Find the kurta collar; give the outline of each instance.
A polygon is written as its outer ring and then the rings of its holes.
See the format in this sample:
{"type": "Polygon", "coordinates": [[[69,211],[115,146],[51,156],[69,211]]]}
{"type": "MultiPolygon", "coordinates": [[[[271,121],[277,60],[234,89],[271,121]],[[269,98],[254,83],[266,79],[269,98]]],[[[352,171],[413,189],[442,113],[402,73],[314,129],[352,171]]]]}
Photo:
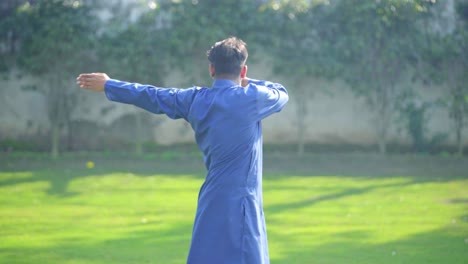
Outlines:
{"type": "Polygon", "coordinates": [[[231,80],[225,79],[215,79],[213,83],[212,88],[227,88],[235,86],[240,86],[231,80]]]}

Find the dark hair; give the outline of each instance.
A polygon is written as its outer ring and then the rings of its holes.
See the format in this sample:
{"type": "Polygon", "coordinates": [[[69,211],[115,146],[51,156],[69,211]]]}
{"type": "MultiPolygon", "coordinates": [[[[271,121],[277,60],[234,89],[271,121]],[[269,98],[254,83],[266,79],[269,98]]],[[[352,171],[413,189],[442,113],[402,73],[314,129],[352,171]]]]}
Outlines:
{"type": "Polygon", "coordinates": [[[235,37],[231,37],[215,43],[207,52],[208,60],[214,67],[216,75],[231,75],[235,76],[239,75],[242,67],[247,60],[248,54],[246,47],[246,43],[239,39],[235,37]]]}

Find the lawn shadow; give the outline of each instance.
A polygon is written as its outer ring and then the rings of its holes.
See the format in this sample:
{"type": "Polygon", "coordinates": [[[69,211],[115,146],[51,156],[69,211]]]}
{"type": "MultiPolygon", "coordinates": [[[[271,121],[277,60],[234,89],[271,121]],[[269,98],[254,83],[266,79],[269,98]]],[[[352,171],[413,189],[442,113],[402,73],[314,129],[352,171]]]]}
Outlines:
{"type": "MultiPolygon", "coordinates": [[[[365,230],[345,232],[338,232],[331,234],[332,238],[323,238],[312,235],[307,241],[299,239],[293,235],[286,235],[269,231],[269,237],[272,244],[280,244],[281,255],[271,258],[271,263],[279,264],[304,263],[332,264],[339,263],[441,263],[464,264],[468,258],[468,251],[466,251],[466,234],[454,232],[452,227],[448,226],[442,228],[383,243],[370,243],[366,242],[372,234],[365,230]],[[335,242],[314,243],[313,247],[308,245],[311,239],[335,242]]],[[[149,228],[144,230],[136,231],[130,231],[123,236],[111,239],[101,239],[97,238],[89,239],[82,237],[71,237],[57,241],[54,245],[35,247],[5,247],[0,250],[0,263],[36,263],[47,260],[47,263],[110,263],[122,264],[131,263],[159,263],[170,264],[185,263],[190,243],[191,223],[179,223],[163,230],[149,228]]],[[[277,255],[275,251],[270,255],[277,255]]]]}
{"type": "MultiPolygon", "coordinates": [[[[131,231],[120,237],[109,239],[104,239],[97,237],[82,236],[76,237],[70,237],[56,241],[54,245],[33,247],[3,247],[0,252],[0,263],[113,263],[117,264],[138,263],[164,263],[170,264],[185,263],[190,243],[192,223],[184,223],[172,224],[166,229],[152,228],[150,221],[144,230],[135,231],[131,231]]],[[[134,229],[134,226],[128,226],[129,230],[134,229]]],[[[86,234],[86,230],[82,231],[86,234]]]]}
{"type": "Polygon", "coordinates": [[[462,264],[467,263],[468,257],[466,233],[458,232],[461,228],[456,229],[452,226],[448,226],[438,229],[412,235],[392,241],[380,243],[371,243],[367,242],[371,234],[365,230],[349,232],[339,232],[329,235],[332,237],[324,238],[316,237],[317,241],[334,241],[313,246],[303,247],[304,242],[290,236],[269,232],[270,238],[275,237],[275,243],[281,243],[281,248],[290,249],[279,257],[274,258],[270,261],[277,264],[304,263],[334,264],[336,263],[377,263],[381,264],[392,263],[441,263],[462,264]]]}
{"type": "Polygon", "coordinates": [[[447,157],[416,155],[391,155],[385,156],[368,154],[337,153],[335,154],[308,154],[302,157],[275,155],[266,155],[264,163],[264,174],[271,179],[278,177],[291,175],[308,177],[313,176],[332,176],[355,177],[378,178],[407,177],[420,182],[439,182],[450,181],[458,179],[468,178],[468,159],[464,157],[447,157]]]}
{"type": "MultiPolygon", "coordinates": [[[[380,178],[403,177],[410,178],[413,182],[443,182],[468,178],[468,160],[463,157],[445,157],[414,155],[383,156],[368,154],[308,154],[303,157],[287,156],[269,153],[265,155],[264,164],[264,179],[273,180],[286,176],[300,176],[304,177],[327,176],[380,178]]],[[[159,175],[170,175],[176,177],[180,175],[190,175],[201,179],[205,178],[206,170],[200,157],[187,155],[174,156],[170,159],[157,157],[149,159],[144,157],[128,156],[107,157],[96,155],[89,157],[83,156],[73,157],[65,157],[55,161],[49,158],[19,157],[13,158],[0,155],[0,172],[18,172],[23,171],[32,173],[31,177],[0,179],[0,187],[32,182],[45,181],[51,183],[47,193],[51,195],[66,197],[73,196],[77,194],[69,191],[68,186],[72,180],[83,177],[105,175],[113,173],[129,173],[143,177],[159,175]],[[95,165],[91,170],[85,166],[91,159],[95,165]]],[[[357,192],[361,190],[353,190],[357,192]]]]}
{"type": "Polygon", "coordinates": [[[381,188],[387,188],[392,187],[405,186],[414,182],[401,182],[399,183],[379,184],[358,188],[348,188],[342,191],[334,193],[318,196],[314,196],[307,199],[295,202],[276,204],[268,206],[265,206],[265,211],[272,214],[280,213],[286,210],[293,210],[302,208],[314,205],[321,202],[339,199],[345,197],[364,194],[375,190],[381,188]]]}
{"type": "Polygon", "coordinates": [[[47,194],[61,197],[69,197],[77,195],[78,193],[69,191],[68,188],[70,182],[76,179],[92,176],[102,176],[117,173],[127,173],[142,177],[148,177],[158,175],[171,175],[171,177],[185,176],[190,175],[197,178],[204,178],[204,168],[202,163],[198,163],[193,159],[181,159],[168,161],[164,160],[149,160],[134,158],[127,159],[117,158],[112,159],[106,158],[93,159],[94,167],[89,169],[86,165],[89,159],[66,159],[54,160],[48,159],[44,160],[30,159],[6,160],[0,160],[0,173],[30,173],[30,177],[19,177],[15,178],[9,177],[5,179],[0,178],[0,187],[27,183],[40,182],[49,182],[49,187],[46,191],[47,194]]]}

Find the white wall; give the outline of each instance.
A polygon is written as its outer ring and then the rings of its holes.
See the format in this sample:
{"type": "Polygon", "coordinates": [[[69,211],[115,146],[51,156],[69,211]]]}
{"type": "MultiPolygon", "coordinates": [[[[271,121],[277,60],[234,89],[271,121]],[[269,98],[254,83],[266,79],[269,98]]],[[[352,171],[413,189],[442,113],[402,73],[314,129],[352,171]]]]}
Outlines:
{"type": "MultiPolygon", "coordinates": [[[[306,141],[310,143],[339,144],[360,144],[364,145],[375,144],[376,138],[371,122],[373,117],[362,99],[356,98],[351,91],[343,82],[337,81],[329,82],[322,80],[310,79],[306,88],[312,90],[308,105],[309,112],[306,121],[306,141]]],[[[20,78],[16,72],[10,79],[2,82],[0,89],[0,139],[17,138],[34,135],[48,133],[49,123],[47,115],[46,97],[42,94],[34,91],[25,91],[20,87],[38,81],[31,78],[20,78]]],[[[274,115],[264,121],[264,140],[268,143],[291,143],[296,142],[297,138],[295,102],[296,98],[303,95],[295,93],[297,87],[288,87],[286,83],[292,83],[283,77],[274,76],[266,63],[249,64],[249,76],[253,78],[266,79],[277,82],[284,83],[290,94],[290,101],[283,112],[274,115]]],[[[109,102],[103,94],[86,91],[78,91],[81,98],[73,114],[73,120],[94,122],[99,127],[104,128],[109,127],[126,114],[142,111],[132,106],[109,102]]],[[[151,123],[145,124],[150,131],[154,141],[161,144],[168,144],[186,142],[194,142],[190,126],[184,120],[172,120],[164,116],[151,115],[151,123]]],[[[454,143],[454,131],[445,109],[430,110],[429,135],[440,132],[445,133],[450,133],[450,142],[454,143]]],[[[428,100],[436,98],[442,94],[444,88],[438,87],[419,87],[418,91],[428,100]]],[[[389,132],[390,140],[402,143],[409,143],[408,137],[404,132],[400,132],[394,127],[389,132]]],[[[172,72],[166,83],[173,87],[177,87],[186,81],[181,73],[172,72]]],[[[465,143],[468,143],[468,134],[466,130],[464,134],[465,143]]]]}

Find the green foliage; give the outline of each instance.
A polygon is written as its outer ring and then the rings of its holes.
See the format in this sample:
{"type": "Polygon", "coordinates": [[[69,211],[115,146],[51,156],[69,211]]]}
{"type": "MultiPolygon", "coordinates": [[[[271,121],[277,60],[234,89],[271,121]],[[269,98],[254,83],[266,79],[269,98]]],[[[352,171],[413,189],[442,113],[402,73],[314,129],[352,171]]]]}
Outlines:
{"type": "Polygon", "coordinates": [[[47,97],[48,115],[51,125],[51,150],[52,156],[58,156],[61,131],[70,121],[71,112],[76,104],[77,97],[69,85],[79,71],[85,68],[92,60],[92,49],[96,35],[94,31],[97,19],[92,15],[90,6],[86,5],[79,1],[55,0],[39,0],[34,2],[29,1],[17,7],[14,13],[6,20],[11,28],[8,32],[16,34],[14,46],[19,49],[10,54],[17,63],[9,67],[9,70],[17,66],[25,73],[39,77],[41,81],[37,85],[39,89],[47,97]]]}
{"type": "MultiPolygon", "coordinates": [[[[342,26],[339,52],[341,52],[342,63],[349,66],[342,69],[342,74],[357,93],[372,100],[373,92],[382,94],[384,90],[393,89],[396,83],[402,79],[411,64],[414,54],[418,52],[417,44],[423,36],[418,23],[422,17],[424,8],[416,1],[373,1],[369,0],[363,1],[353,0],[349,1],[340,1],[335,12],[341,16],[336,18],[342,26]]],[[[379,104],[374,101],[370,104],[379,104]]]]}
{"type": "Polygon", "coordinates": [[[44,148],[43,144],[37,142],[33,142],[26,139],[22,139],[18,140],[14,139],[10,139],[6,139],[0,140],[0,151],[7,152],[36,152],[44,150],[44,148]]]}
{"type": "Polygon", "coordinates": [[[420,22],[429,9],[430,5],[427,1],[414,1],[394,0],[390,1],[351,0],[347,1],[340,1],[335,8],[335,20],[341,25],[337,51],[339,55],[340,64],[345,65],[341,69],[341,76],[351,87],[354,92],[365,99],[374,115],[373,123],[376,130],[380,153],[385,153],[387,132],[391,126],[396,107],[397,99],[403,91],[400,83],[404,80],[408,79],[415,59],[421,51],[418,47],[424,36],[420,22]]]}
{"type": "Polygon", "coordinates": [[[0,46],[1,44],[0,53],[0,73],[7,72],[13,67],[15,66],[15,55],[17,55],[18,49],[18,40],[22,30],[22,27],[26,26],[21,18],[21,14],[17,11],[23,6],[23,9],[27,1],[19,1],[10,1],[6,3],[0,7],[0,46]]]}
{"type": "Polygon", "coordinates": [[[429,135],[428,124],[430,120],[430,113],[436,108],[443,105],[439,102],[431,102],[421,101],[420,97],[411,92],[406,92],[400,96],[397,101],[397,109],[399,112],[399,120],[405,131],[411,138],[413,146],[413,151],[420,153],[429,153],[434,152],[438,145],[444,142],[448,136],[446,133],[440,133],[433,135],[429,135]]]}
{"type": "Polygon", "coordinates": [[[32,5],[28,4],[18,9],[18,16],[19,24],[16,26],[21,26],[20,51],[18,55],[19,66],[29,73],[42,76],[46,74],[75,74],[78,69],[83,67],[89,56],[91,45],[94,39],[95,19],[92,15],[89,7],[85,5],[81,5],[79,1],[51,0],[41,0],[32,5]]]}
{"type": "Polygon", "coordinates": [[[335,77],[340,66],[337,62],[335,49],[337,26],[328,20],[333,11],[324,1],[315,1],[311,3],[304,1],[271,1],[260,8],[261,14],[268,23],[261,25],[258,30],[258,41],[264,46],[269,48],[265,50],[266,54],[271,56],[271,60],[274,72],[279,75],[289,78],[290,82],[290,95],[296,103],[297,133],[298,155],[304,155],[306,127],[305,119],[308,114],[308,105],[310,97],[317,89],[307,82],[311,79],[309,78],[328,79],[335,77]]]}
{"type": "Polygon", "coordinates": [[[213,0],[205,1],[174,1],[162,2],[160,6],[163,25],[166,32],[164,40],[162,42],[165,46],[165,51],[168,55],[166,63],[172,68],[182,70],[190,80],[188,81],[193,85],[194,81],[198,83],[206,83],[207,86],[211,81],[207,71],[208,67],[208,62],[206,58],[206,52],[214,42],[221,40],[229,36],[236,36],[247,42],[251,52],[255,45],[259,25],[266,23],[259,15],[258,10],[259,6],[256,1],[246,0],[231,0],[217,1],[213,0]]]}
{"type": "Polygon", "coordinates": [[[429,43],[426,47],[424,55],[424,62],[421,63],[426,70],[423,78],[429,83],[432,82],[445,87],[441,100],[445,102],[449,116],[452,121],[459,154],[463,154],[463,141],[462,136],[468,122],[468,103],[465,98],[468,96],[468,75],[466,74],[468,71],[468,30],[468,23],[466,17],[467,4],[460,1],[457,4],[457,18],[453,32],[446,32],[429,34],[427,38],[429,43]]]}
{"type": "Polygon", "coordinates": [[[262,8],[262,12],[269,23],[264,25],[266,27],[258,30],[259,38],[263,45],[271,47],[267,52],[272,55],[274,67],[277,74],[299,79],[304,79],[309,77],[330,78],[336,76],[337,70],[337,60],[335,46],[338,35],[338,27],[330,19],[333,13],[333,8],[323,3],[317,3],[314,5],[309,5],[302,1],[284,1],[280,3],[272,2],[268,5],[262,8]]]}
{"type": "Polygon", "coordinates": [[[409,103],[404,110],[408,118],[407,125],[407,129],[413,140],[414,149],[418,152],[425,152],[425,142],[426,138],[425,133],[427,129],[426,129],[425,125],[427,121],[427,117],[426,113],[428,106],[425,104],[418,106],[413,103],[409,103]]]}
{"type": "Polygon", "coordinates": [[[166,47],[164,43],[166,32],[158,28],[157,19],[160,10],[151,11],[145,13],[133,22],[129,20],[131,8],[121,6],[114,8],[112,19],[107,24],[105,30],[100,38],[100,44],[98,48],[98,55],[101,59],[101,64],[105,71],[115,78],[144,83],[152,83],[162,85],[167,69],[165,66],[167,59],[166,47]]]}

